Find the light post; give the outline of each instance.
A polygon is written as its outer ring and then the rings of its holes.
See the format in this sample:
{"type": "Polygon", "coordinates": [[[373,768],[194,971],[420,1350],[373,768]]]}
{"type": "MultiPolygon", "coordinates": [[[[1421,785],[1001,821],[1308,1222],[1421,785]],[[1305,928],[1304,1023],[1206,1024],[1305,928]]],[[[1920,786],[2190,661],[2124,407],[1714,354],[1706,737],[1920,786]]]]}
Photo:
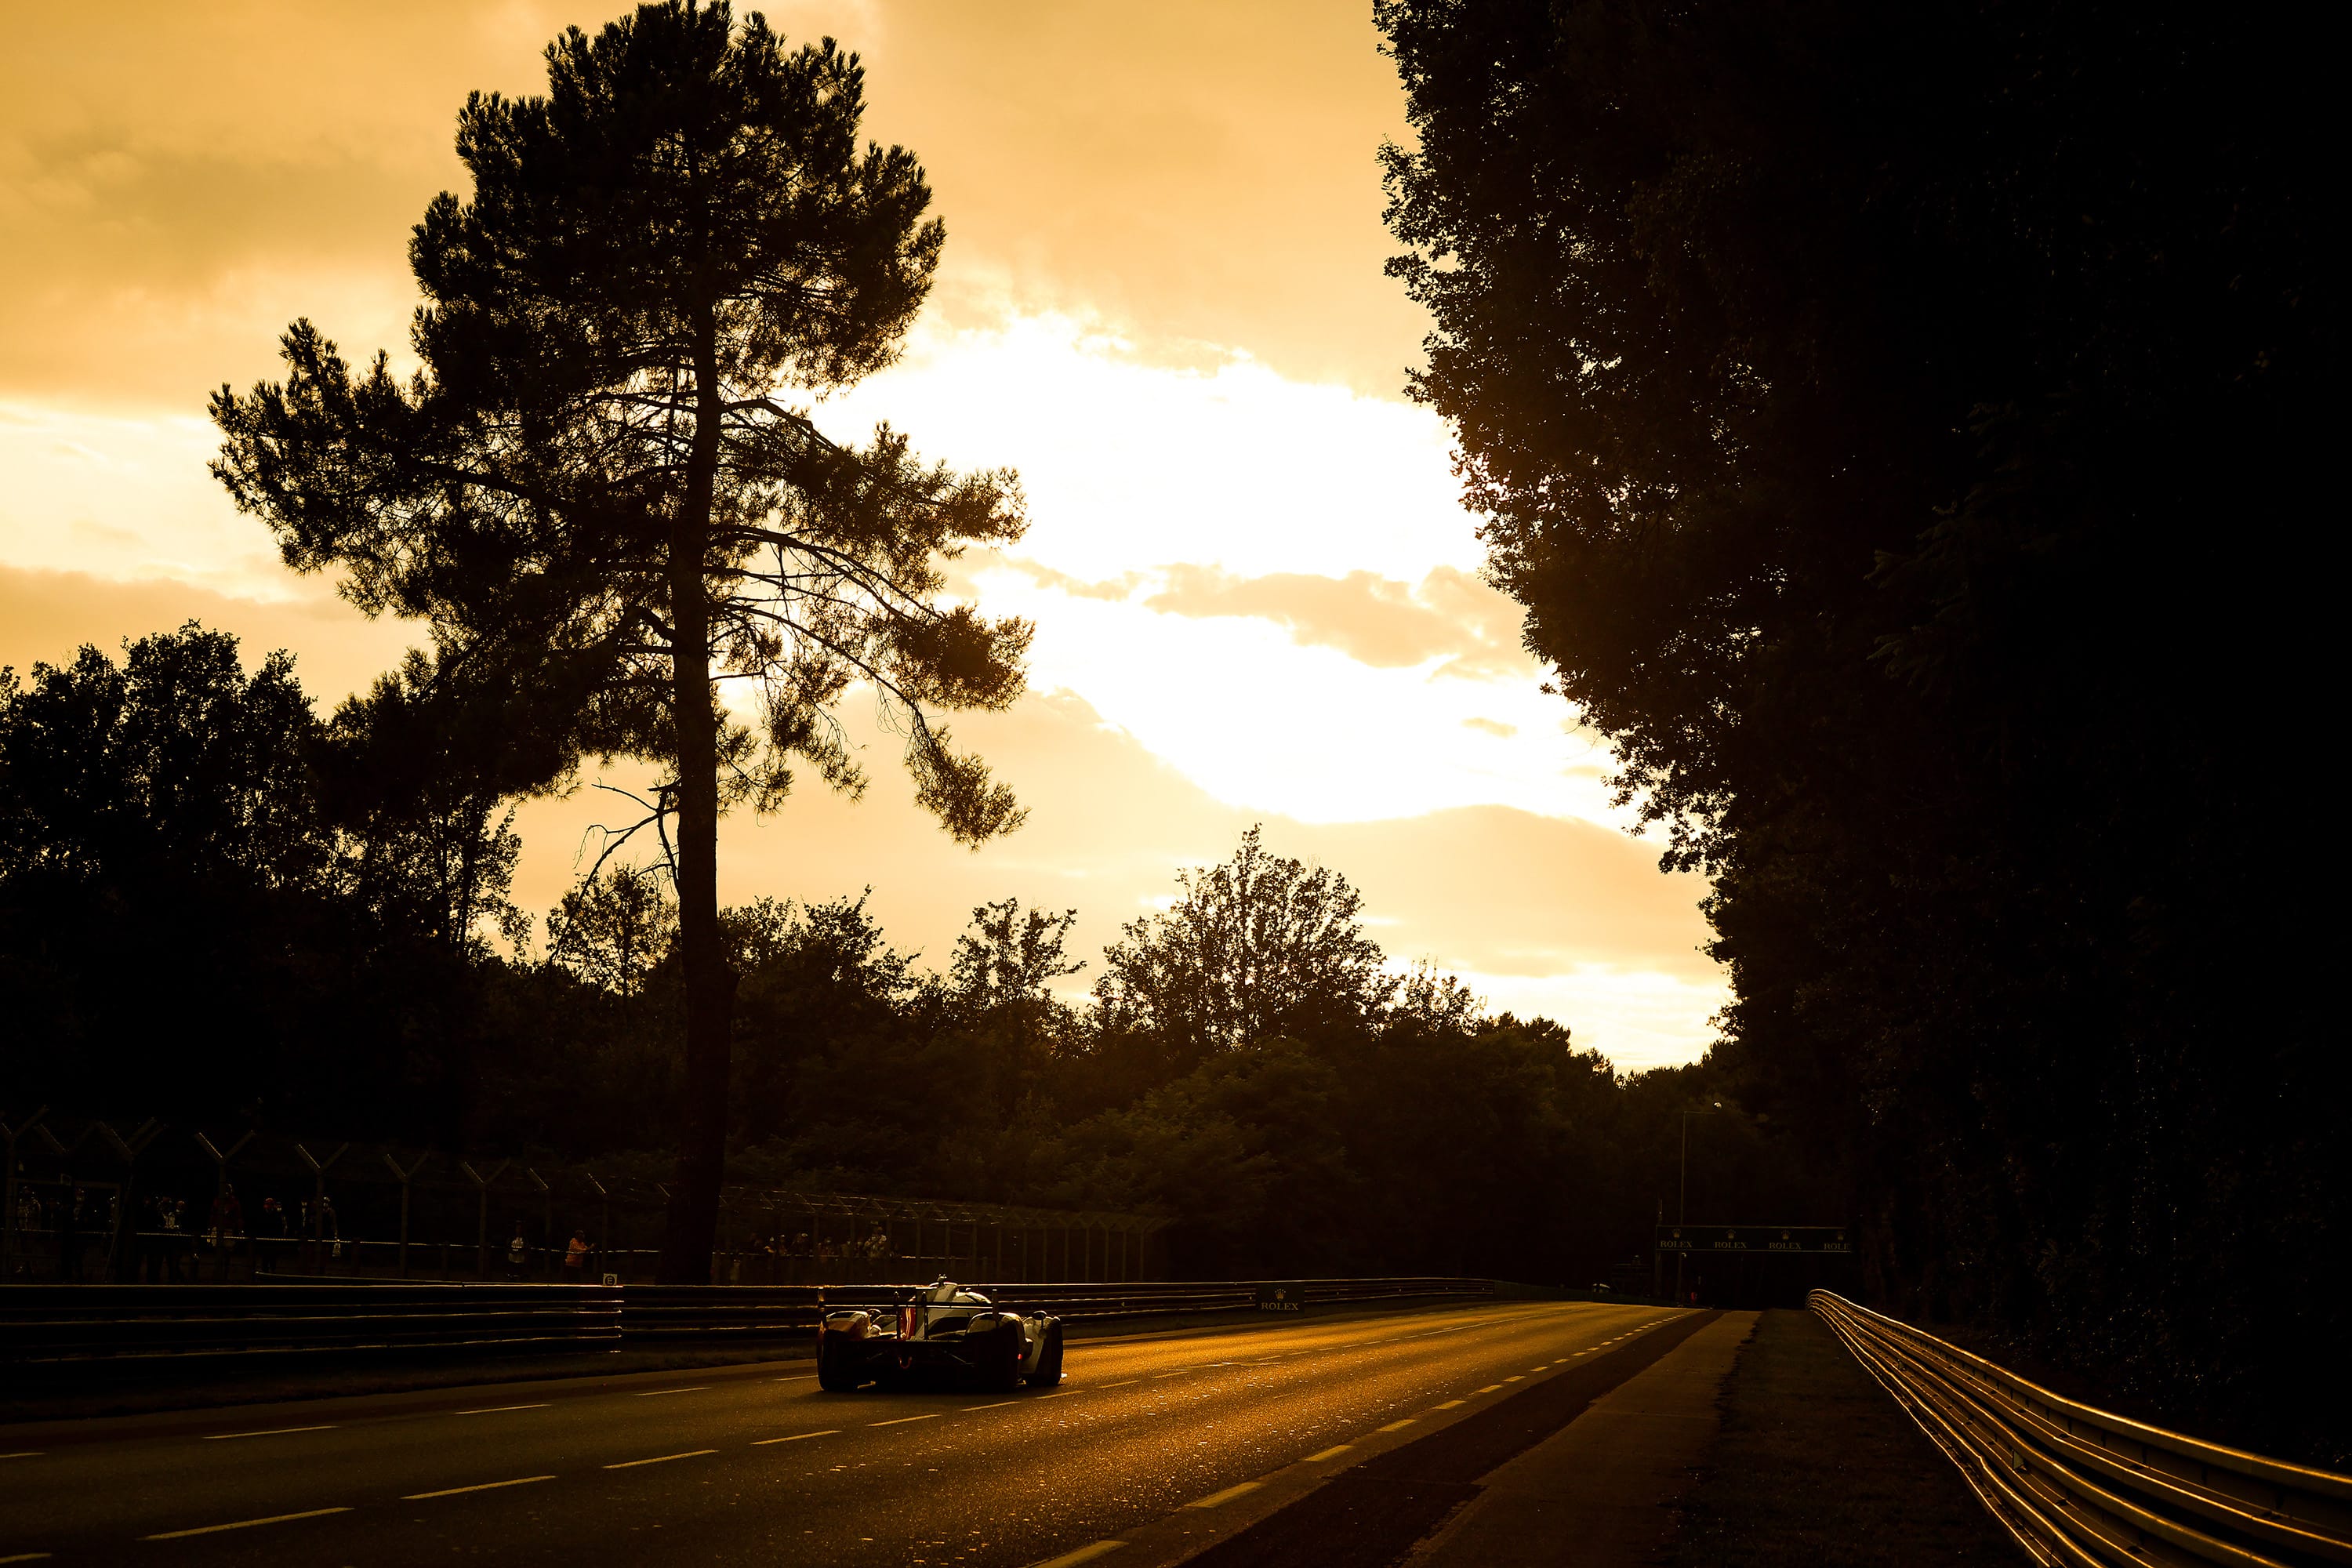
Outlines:
{"type": "MultiPolygon", "coordinates": [[[[1678,1174],[1677,1226],[1686,1227],[1688,1121],[1694,1116],[1708,1116],[1720,1113],[1724,1109],[1720,1101],[1711,1101],[1711,1109],[1696,1110],[1685,1110],[1680,1112],[1680,1154],[1678,1174]]],[[[1685,1251],[1677,1249],[1675,1304],[1679,1307],[1685,1303],[1684,1268],[1685,1251]]]]}

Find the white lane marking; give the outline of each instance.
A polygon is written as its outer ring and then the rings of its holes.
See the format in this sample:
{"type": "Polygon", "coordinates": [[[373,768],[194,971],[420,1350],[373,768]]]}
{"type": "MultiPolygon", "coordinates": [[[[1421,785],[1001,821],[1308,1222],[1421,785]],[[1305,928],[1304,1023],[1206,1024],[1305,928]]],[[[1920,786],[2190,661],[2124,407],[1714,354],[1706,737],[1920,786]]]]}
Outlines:
{"type": "Polygon", "coordinates": [[[1081,1564],[1090,1563],[1125,1545],[1121,1541],[1107,1539],[1091,1543],[1051,1559],[1032,1565],[1032,1568],[1077,1568],[1081,1564]]]}
{"type": "Polygon", "coordinates": [[[535,1476],[435,1490],[415,1494],[406,1494],[399,1500],[420,1500],[488,1490],[554,1479],[552,1475],[535,1476]]]}
{"type": "Polygon", "coordinates": [[[1417,1418],[1403,1418],[1375,1429],[1381,1434],[1396,1431],[1414,1424],[1417,1418]]]}
{"type": "Polygon", "coordinates": [[[1551,1363],[1544,1363],[1544,1364],[1530,1368],[1529,1373],[1537,1373],[1548,1370],[1551,1363]]]}
{"type": "Polygon", "coordinates": [[[1131,1385],[1143,1380],[1141,1378],[1124,1380],[1120,1382],[1097,1385],[1097,1387],[1105,1389],[1120,1387],[1131,1385]]]}
{"type": "Polygon", "coordinates": [[[31,1457],[39,1457],[46,1451],[29,1450],[0,1454],[0,1460],[31,1457]]]}
{"type": "Polygon", "coordinates": [[[1514,1374],[1507,1377],[1502,1382],[1506,1384],[1524,1380],[1523,1375],[1514,1374]]]}
{"type": "Polygon", "coordinates": [[[36,1552],[0,1556],[0,1564],[6,1564],[47,1560],[54,1554],[47,1552],[36,1552]]]}
{"type": "Polygon", "coordinates": [[[1208,1509],[1214,1508],[1259,1489],[1263,1483],[1256,1481],[1246,1481],[1194,1500],[1183,1506],[1193,1509],[1208,1509]]]}
{"type": "Polygon", "coordinates": [[[1070,1396],[1085,1390],[1079,1389],[1065,1389],[1055,1393],[1035,1396],[1039,1399],[1046,1399],[1070,1396]]]}
{"type": "Polygon", "coordinates": [[[882,1421],[868,1424],[869,1427],[879,1427],[929,1419],[937,1418],[940,1413],[935,1412],[882,1421]]]}
{"type": "Polygon", "coordinates": [[[678,1393],[707,1391],[710,1385],[696,1385],[689,1387],[675,1388],[635,1392],[632,1396],[642,1397],[649,1397],[678,1393]]]}
{"type": "Polygon", "coordinates": [[[1474,1391],[1474,1395],[1494,1392],[1504,1386],[1501,1383],[1486,1386],[1474,1391]]]}
{"type": "Polygon", "coordinates": [[[1150,1374],[1153,1379],[1157,1379],[1186,1374],[1196,1369],[1188,1367],[1157,1374],[1150,1374]]]}
{"type": "Polygon", "coordinates": [[[1332,1458],[1351,1449],[1352,1444],[1343,1443],[1328,1448],[1318,1453],[1307,1457],[1303,1462],[1317,1463],[1332,1458]]]}
{"type": "Polygon", "coordinates": [[[506,1406],[488,1407],[459,1411],[452,1414],[459,1415],[497,1413],[550,1407],[548,1401],[540,1403],[515,1405],[506,1406]]]}
{"type": "Polygon", "coordinates": [[[632,1468],[694,1457],[700,1457],[716,1453],[716,1449],[708,1448],[668,1455],[608,1464],[601,1467],[607,1469],[615,1469],[632,1468]]]}
{"type": "Polygon", "coordinates": [[[1454,1399],[1442,1403],[1433,1408],[1439,1410],[1456,1408],[1466,1402],[1462,1399],[1454,1399]]]}
{"type": "Polygon", "coordinates": [[[337,1506],[329,1508],[147,1535],[141,1539],[152,1542],[184,1538],[352,1511],[350,1506],[337,1506]]]}
{"type": "Polygon", "coordinates": [[[751,1446],[764,1446],[795,1441],[839,1434],[841,1429],[826,1429],[819,1431],[803,1432],[765,1439],[757,1440],[751,1446]]]}
{"type": "Polygon", "coordinates": [[[286,1428],[205,1435],[204,1440],[225,1440],[336,1429],[332,1424],[286,1428]]]}
{"type": "Polygon", "coordinates": [[[793,1374],[773,1378],[770,1381],[781,1382],[814,1380],[817,1374],[814,1373],[793,1374]]]}
{"type": "Polygon", "coordinates": [[[962,1407],[961,1413],[971,1413],[976,1411],[1004,1407],[1018,1403],[1018,1401],[1004,1401],[973,1407],[962,1407]]]}

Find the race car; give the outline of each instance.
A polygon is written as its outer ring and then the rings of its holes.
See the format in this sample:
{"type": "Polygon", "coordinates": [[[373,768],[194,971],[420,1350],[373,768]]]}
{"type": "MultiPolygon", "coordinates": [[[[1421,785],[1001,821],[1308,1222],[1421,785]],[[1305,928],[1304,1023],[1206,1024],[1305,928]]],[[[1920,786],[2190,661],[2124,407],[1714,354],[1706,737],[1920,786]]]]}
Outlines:
{"type": "Polygon", "coordinates": [[[1055,1387],[1063,1376],[1063,1331],[1058,1319],[1042,1312],[1025,1315],[998,1309],[985,1295],[942,1279],[883,1310],[846,1309],[824,1312],[818,1339],[817,1376],[823,1390],[849,1393],[870,1382],[889,1387],[926,1381],[971,1381],[986,1389],[1012,1392],[1025,1380],[1032,1388],[1055,1387]]]}

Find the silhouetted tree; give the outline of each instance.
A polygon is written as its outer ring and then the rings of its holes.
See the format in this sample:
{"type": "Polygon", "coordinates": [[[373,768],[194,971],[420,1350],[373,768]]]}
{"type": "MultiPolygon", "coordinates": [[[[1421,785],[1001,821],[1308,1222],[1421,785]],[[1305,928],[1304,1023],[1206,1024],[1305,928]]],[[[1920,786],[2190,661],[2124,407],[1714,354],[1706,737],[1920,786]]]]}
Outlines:
{"type": "Polygon", "coordinates": [[[2304,861],[2258,846],[2247,826],[2316,789],[2326,606],[2307,560],[2342,350],[2341,289],[2312,157],[2328,141],[2322,70],[2249,14],[2184,6],[1667,3],[1664,0],[1383,0],[1377,12],[1409,91],[1415,145],[1387,153],[1398,275],[1435,321],[1415,395],[1451,421],[1498,583],[1528,606],[1528,643],[1618,754],[1622,795],[1666,829],[1668,862],[1713,872],[1716,948],[1736,982],[1724,1058],[1751,1104],[1848,1172],[1888,1299],[2014,1326],[2125,1381],[2248,1410],[2328,1409],[2291,1347],[2336,1336],[2343,1296],[2326,1282],[2347,1214],[2332,1150],[2345,1077],[2316,977],[2329,968],[2304,861]]]}
{"type": "Polygon", "coordinates": [[[726,1131],[731,996],[715,883],[716,820],[730,804],[779,805],[798,756],[837,789],[864,784],[830,709],[854,682],[869,682],[902,720],[919,797],[959,839],[977,842],[1018,825],[1013,798],[926,717],[934,708],[1003,707],[1017,694],[1028,626],[940,603],[940,560],[970,541],[1010,542],[1023,530],[1019,494],[1010,473],[959,477],[919,463],[887,426],[857,450],[827,440],[787,397],[845,386],[890,362],[927,291],[943,238],[920,168],[904,149],[858,148],[863,68],[830,42],[790,52],[761,19],[672,0],[549,46],[547,97],[474,96],[460,117],[457,150],[475,183],[472,200],[438,196],[415,234],[410,258],[425,297],[411,335],[424,369],[404,384],[383,356],[358,376],[307,321],[286,335],[288,381],[213,399],[225,444],[214,468],[241,506],[266,518],[296,570],[340,568],[355,604],[432,621],[438,677],[502,707],[522,700],[554,745],[535,785],[558,787],[578,757],[639,756],[664,769],[648,820],[674,818],[686,1049],[681,1150],[661,1272],[669,1280],[707,1279],[726,1131]],[[719,702],[719,679],[740,682],[733,705],[719,702]]]}
{"type": "Polygon", "coordinates": [[[1381,973],[1382,954],[1360,924],[1362,898],[1338,872],[1266,852],[1254,826],[1231,861],[1204,870],[1179,872],[1180,895],[1170,910],[1125,924],[1121,940],[1108,947],[1096,993],[1109,1028],[1140,1025],[1167,1044],[1181,1063],[1281,1034],[1307,1032],[1325,1023],[1357,1023],[1388,998],[1395,983],[1381,973]]]}
{"type": "Polygon", "coordinates": [[[589,984],[625,999],[639,995],[655,968],[670,954],[677,931],[677,911],[655,870],[616,864],[570,891],[546,919],[549,960],[589,984]]]}

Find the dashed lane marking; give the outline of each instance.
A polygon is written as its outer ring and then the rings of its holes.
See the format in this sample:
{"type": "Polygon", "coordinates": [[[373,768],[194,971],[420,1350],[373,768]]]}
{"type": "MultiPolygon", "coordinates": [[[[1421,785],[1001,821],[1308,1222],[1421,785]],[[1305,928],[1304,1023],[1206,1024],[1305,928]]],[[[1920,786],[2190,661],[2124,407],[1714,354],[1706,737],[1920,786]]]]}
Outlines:
{"type": "Polygon", "coordinates": [[[1505,1384],[1524,1380],[1524,1376],[1519,1374],[1513,1374],[1502,1380],[1505,1384]]]}
{"type": "Polygon", "coordinates": [[[705,1456],[716,1453],[716,1449],[707,1448],[668,1455],[608,1464],[601,1467],[608,1470],[640,1467],[689,1458],[705,1456]]]}
{"type": "Polygon", "coordinates": [[[841,1429],[827,1429],[819,1431],[805,1432],[757,1440],[751,1446],[765,1446],[790,1442],[839,1434],[841,1429]]]}
{"type": "Polygon", "coordinates": [[[151,1542],[178,1539],[337,1514],[353,1510],[349,1505],[328,1508],[152,1534],[141,1539],[151,1542]]]}
{"type": "Polygon", "coordinates": [[[461,1415],[497,1413],[551,1407],[548,1402],[532,1403],[503,1406],[487,1407],[459,1411],[452,1414],[461,1415]]]}
{"type": "Polygon", "coordinates": [[[1316,1454],[1308,1456],[1301,1462],[1317,1463],[1328,1460],[1350,1450],[1353,1445],[1342,1442],[1316,1454]]]}
{"type": "Polygon", "coordinates": [[[968,1413],[1005,1407],[1019,1402],[1009,1400],[982,1405],[971,1407],[962,1407],[961,1413],[968,1413]]]}
{"type": "Polygon", "coordinates": [[[554,1479],[553,1475],[541,1475],[404,1495],[400,1500],[420,1500],[501,1489],[509,1487],[554,1479]]]}
{"type": "Polygon", "coordinates": [[[1125,1542],[1116,1540],[1102,1540],[1033,1565],[1032,1568],[1078,1568],[1124,1546],[1125,1542]]]}
{"type": "Polygon", "coordinates": [[[1495,1392],[1504,1386],[1501,1383],[1486,1386],[1474,1391],[1474,1395],[1495,1392]]]}
{"type": "Polygon", "coordinates": [[[1240,1483],[1191,1502],[1183,1506],[1192,1509],[1212,1509],[1259,1489],[1264,1483],[1253,1480],[1240,1483]]]}
{"type": "Polygon", "coordinates": [[[210,1441],[264,1436],[336,1429],[333,1424],[283,1428],[205,1435],[204,1440],[210,1441]]]}
{"type": "Polygon", "coordinates": [[[934,1412],[882,1421],[868,1424],[869,1427],[880,1427],[929,1419],[938,1418],[940,1413],[934,1412]]]}
{"type": "Polygon", "coordinates": [[[47,1451],[28,1450],[0,1454],[0,1460],[34,1457],[39,1457],[47,1451]]]}
{"type": "Polygon", "coordinates": [[[53,1554],[47,1552],[34,1552],[0,1556],[0,1564],[26,1563],[49,1559],[53,1554]]]}
{"type": "Polygon", "coordinates": [[[1381,1426],[1376,1429],[1380,1433],[1388,1433],[1400,1430],[1415,1423],[1418,1418],[1404,1418],[1381,1426]]]}
{"type": "Polygon", "coordinates": [[[673,1394],[707,1391],[710,1385],[694,1385],[696,1386],[635,1392],[632,1396],[640,1397],[649,1397],[673,1394]]]}
{"type": "Polygon", "coordinates": [[[1100,1388],[1106,1389],[1128,1386],[1142,1381],[1141,1378],[1124,1380],[1120,1382],[1096,1385],[1100,1388]]]}
{"type": "Polygon", "coordinates": [[[1185,1374],[1198,1369],[1188,1367],[1170,1372],[1150,1375],[1154,1380],[1185,1374]]]}
{"type": "Polygon", "coordinates": [[[1466,1402],[1463,1399],[1454,1399],[1442,1403],[1433,1408],[1439,1410],[1445,1410],[1458,1407],[1466,1402]]]}

